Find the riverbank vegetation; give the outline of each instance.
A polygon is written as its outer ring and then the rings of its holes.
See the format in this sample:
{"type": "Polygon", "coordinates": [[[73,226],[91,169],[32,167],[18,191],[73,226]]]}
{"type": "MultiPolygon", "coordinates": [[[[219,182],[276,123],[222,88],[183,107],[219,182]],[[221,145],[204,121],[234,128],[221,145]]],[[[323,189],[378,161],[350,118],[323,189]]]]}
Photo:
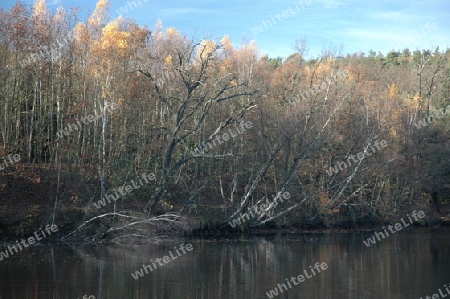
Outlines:
{"type": "Polygon", "coordinates": [[[191,38],[159,22],[152,28],[141,26],[129,18],[109,19],[107,0],[100,0],[91,16],[82,21],[78,9],[48,11],[44,0],[39,0],[32,9],[18,2],[10,11],[0,11],[0,158],[8,159],[8,155],[20,155],[20,162],[7,164],[0,174],[0,234],[25,236],[50,223],[58,225],[62,237],[121,240],[190,233],[194,230],[245,230],[251,228],[361,227],[393,222],[416,210],[426,211],[425,224],[439,224],[450,199],[450,116],[450,49],[415,50],[405,49],[393,50],[386,55],[372,51],[348,55],[324,50],[319,58],[307,58],[307,40],[298,40],[292,55],[285,59],[262,56],[253,40],[237,48],[226,35],[218,40],[191,38]],[[132,190],[119,191],[146,173],[154,173],[154,179],[132,190]],[[232,228],[228,223],[256,207],[260,211],[242,225],[232,228]],[[113,191],[117,196],[99,208],[95,204],[113,191]],[[279,201],[286,191],[291,196],[279,201]]]}

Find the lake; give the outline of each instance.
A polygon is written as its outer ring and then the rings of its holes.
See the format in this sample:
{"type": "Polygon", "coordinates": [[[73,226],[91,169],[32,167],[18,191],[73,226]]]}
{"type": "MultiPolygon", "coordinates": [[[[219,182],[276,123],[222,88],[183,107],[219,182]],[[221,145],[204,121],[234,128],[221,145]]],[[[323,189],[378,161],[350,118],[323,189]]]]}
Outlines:
{"type": "Polygon", "coordinates": [[[441,289],[446,295],[444,285],[450,286],[450,229],[435,230],[417,229],[402,231],[379,241],[374,245],[368,247],[362,242],[374,234],[368,232],[283,234],[264,236],[244,236],[226,240],[194,239],[161,245],[135,245],[53,244],[34,245],[0,261],[0,299],[97,298],[137,299],[142,298],[271,298],[346,298],[407,299],[431,296],[441,289]]]}

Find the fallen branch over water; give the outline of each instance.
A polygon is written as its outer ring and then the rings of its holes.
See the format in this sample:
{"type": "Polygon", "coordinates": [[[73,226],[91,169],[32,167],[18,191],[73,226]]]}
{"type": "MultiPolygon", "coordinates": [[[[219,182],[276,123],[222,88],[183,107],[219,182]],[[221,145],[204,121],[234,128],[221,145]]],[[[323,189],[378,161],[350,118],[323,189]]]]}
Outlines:
{"type": "Polygon", "coordinates": [[[111,213],[107,213],[100,215],[99,215],[88,220],[81,225],[76,229],[70,233],[60,239],[63,240],[68,237],[75,234],[78,231],[83,227],[95,220],[101,218],[108,216],[117,216],[129,218],[137,219],[136,217],[125,215],[115,212],[111,213]]]}
{"type": "Polygon", "coordinates": [[[115,212],[111,213],[107,213],[96,216],[86,221],[77,228],[62,238],[62,240],[79,233],[90,224],[99,219],[111,216],[116,217],[120,217],[112,222],[106,223],[109,227],[103,231],[97,229],[92,236],[87,236],[93,240],[99,238],[103,238],[105,235],[122,231],[123,236],[116,236],[113,240],[124,236],[145,237],[151,238],[152,232],[154,237],[161,231],[167,231],[168,229],[173,232],[181,232],[186,231],[189,227],[188,219],[178,215],[170,213],[152,217],[151,218],[131,216],[115,212]],[[156,229],[146,226],[138,226],[148,224],[156,229]]]}

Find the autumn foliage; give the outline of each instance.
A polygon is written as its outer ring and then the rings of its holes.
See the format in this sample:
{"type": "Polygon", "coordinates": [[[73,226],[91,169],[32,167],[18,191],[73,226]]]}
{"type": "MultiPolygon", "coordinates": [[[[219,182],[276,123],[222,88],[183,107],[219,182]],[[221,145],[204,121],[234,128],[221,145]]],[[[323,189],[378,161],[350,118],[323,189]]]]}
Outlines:
{"type": "Polygon", "coordinates": [[[81,182],[78,205],[88,213],[98,213],[87,208],[109,191],[146,172],[156,173],[155,181],[106,209],[119,209],[149,215],[171,213],[201,219],[203,223],[219,225],[282,191],[291,193],[290,199],[279,205],[267,207],[265,216],[248,224],[252,226],[274,223],[278,225],[351,224],[376,223],[405,211],[429,208],[430,204],[443,203],[450,198],[449,119],[447,114],[450,103],[450,52],[428,51],[403,52],[388,60],[381,54],[339,56],[334,53],[308,60],[301,49],[286,59],[262,57],[254,41],[237,48],[227,35],[220,40],[198,40],[187,37],[174,28],[164,28],[160,21],[152,28],[143,27],[130,19],[121,18],[110,20],[107,0],[100,0],[88,20],[80,20],[78,9],[49,11],[44,0],[38,0],[31,9],[18,2],[10,11],[0,11],[0,149],[5,153],[20,153],[23,163],[52,169],[59,175],[47,199],[56,202],[54,216],[62,218],[60,210],[69,195],[60,180],[69,176],[81,182]],[[326,170],[377,140],[388,140],[387,148],[331,176],[327,175],[326,170]],[[252,122],[253,128],[200,155],[191,155],[193,150],[227,131],[244,120],[252,122]],[[97,119],[61,139],[56,133],[82,117],[97,114],[97,119]],[[99,108],[114,102],[118,108],[98,114],[99,108]],[[301,94],[295,102],[289,100],[301,94]],[[346,76],[335,76],[345,71],[346,76]]]}

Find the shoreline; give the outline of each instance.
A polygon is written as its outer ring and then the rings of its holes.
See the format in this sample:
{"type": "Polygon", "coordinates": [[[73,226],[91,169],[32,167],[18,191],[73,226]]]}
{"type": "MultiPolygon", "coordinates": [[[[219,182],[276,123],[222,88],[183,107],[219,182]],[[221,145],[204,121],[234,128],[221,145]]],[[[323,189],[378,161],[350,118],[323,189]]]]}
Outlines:
{"type": "MultiPolygon", "coordinates": [[[[195,231],[190,234],[181,236],[156,236],[146,239],[146,242],[137,242],[143,245],[150,244],[162,244],[160,245],[175,243],[181,240],[217,240],[230,239],[232,240],[244,237],[262,237],[285,236],[307,235],[330,234],[374,233],[381,231],[385,224],[371,227],[347,228],[341,228],[337,227],[329,228],[311,228],[311,229],[291,227],[292,228],[262,228],[250,229],[246,231],[230,230],[215,231],[203,230],[199,230],[195,231]]],[[[42,246],[48,244],[81,244],[104,245],[140,245],[135,242],[123,243],[113,242],[107,239],[102,239],[96,242],[81,240],[75,240],[67,241],[53,235],[47,239],[32,245],[37,246],[42,246]]],[[[422,225],[415,223],[409,228],[398,232],[397,234],[401,234],[413,231],[450,231],[450,223],[438,224],[432,226],[426,225],[422,225]]],[[[17,238],[12,238],[5,236],[0,236],[0,247],[14,244],[17,238]]]]}

